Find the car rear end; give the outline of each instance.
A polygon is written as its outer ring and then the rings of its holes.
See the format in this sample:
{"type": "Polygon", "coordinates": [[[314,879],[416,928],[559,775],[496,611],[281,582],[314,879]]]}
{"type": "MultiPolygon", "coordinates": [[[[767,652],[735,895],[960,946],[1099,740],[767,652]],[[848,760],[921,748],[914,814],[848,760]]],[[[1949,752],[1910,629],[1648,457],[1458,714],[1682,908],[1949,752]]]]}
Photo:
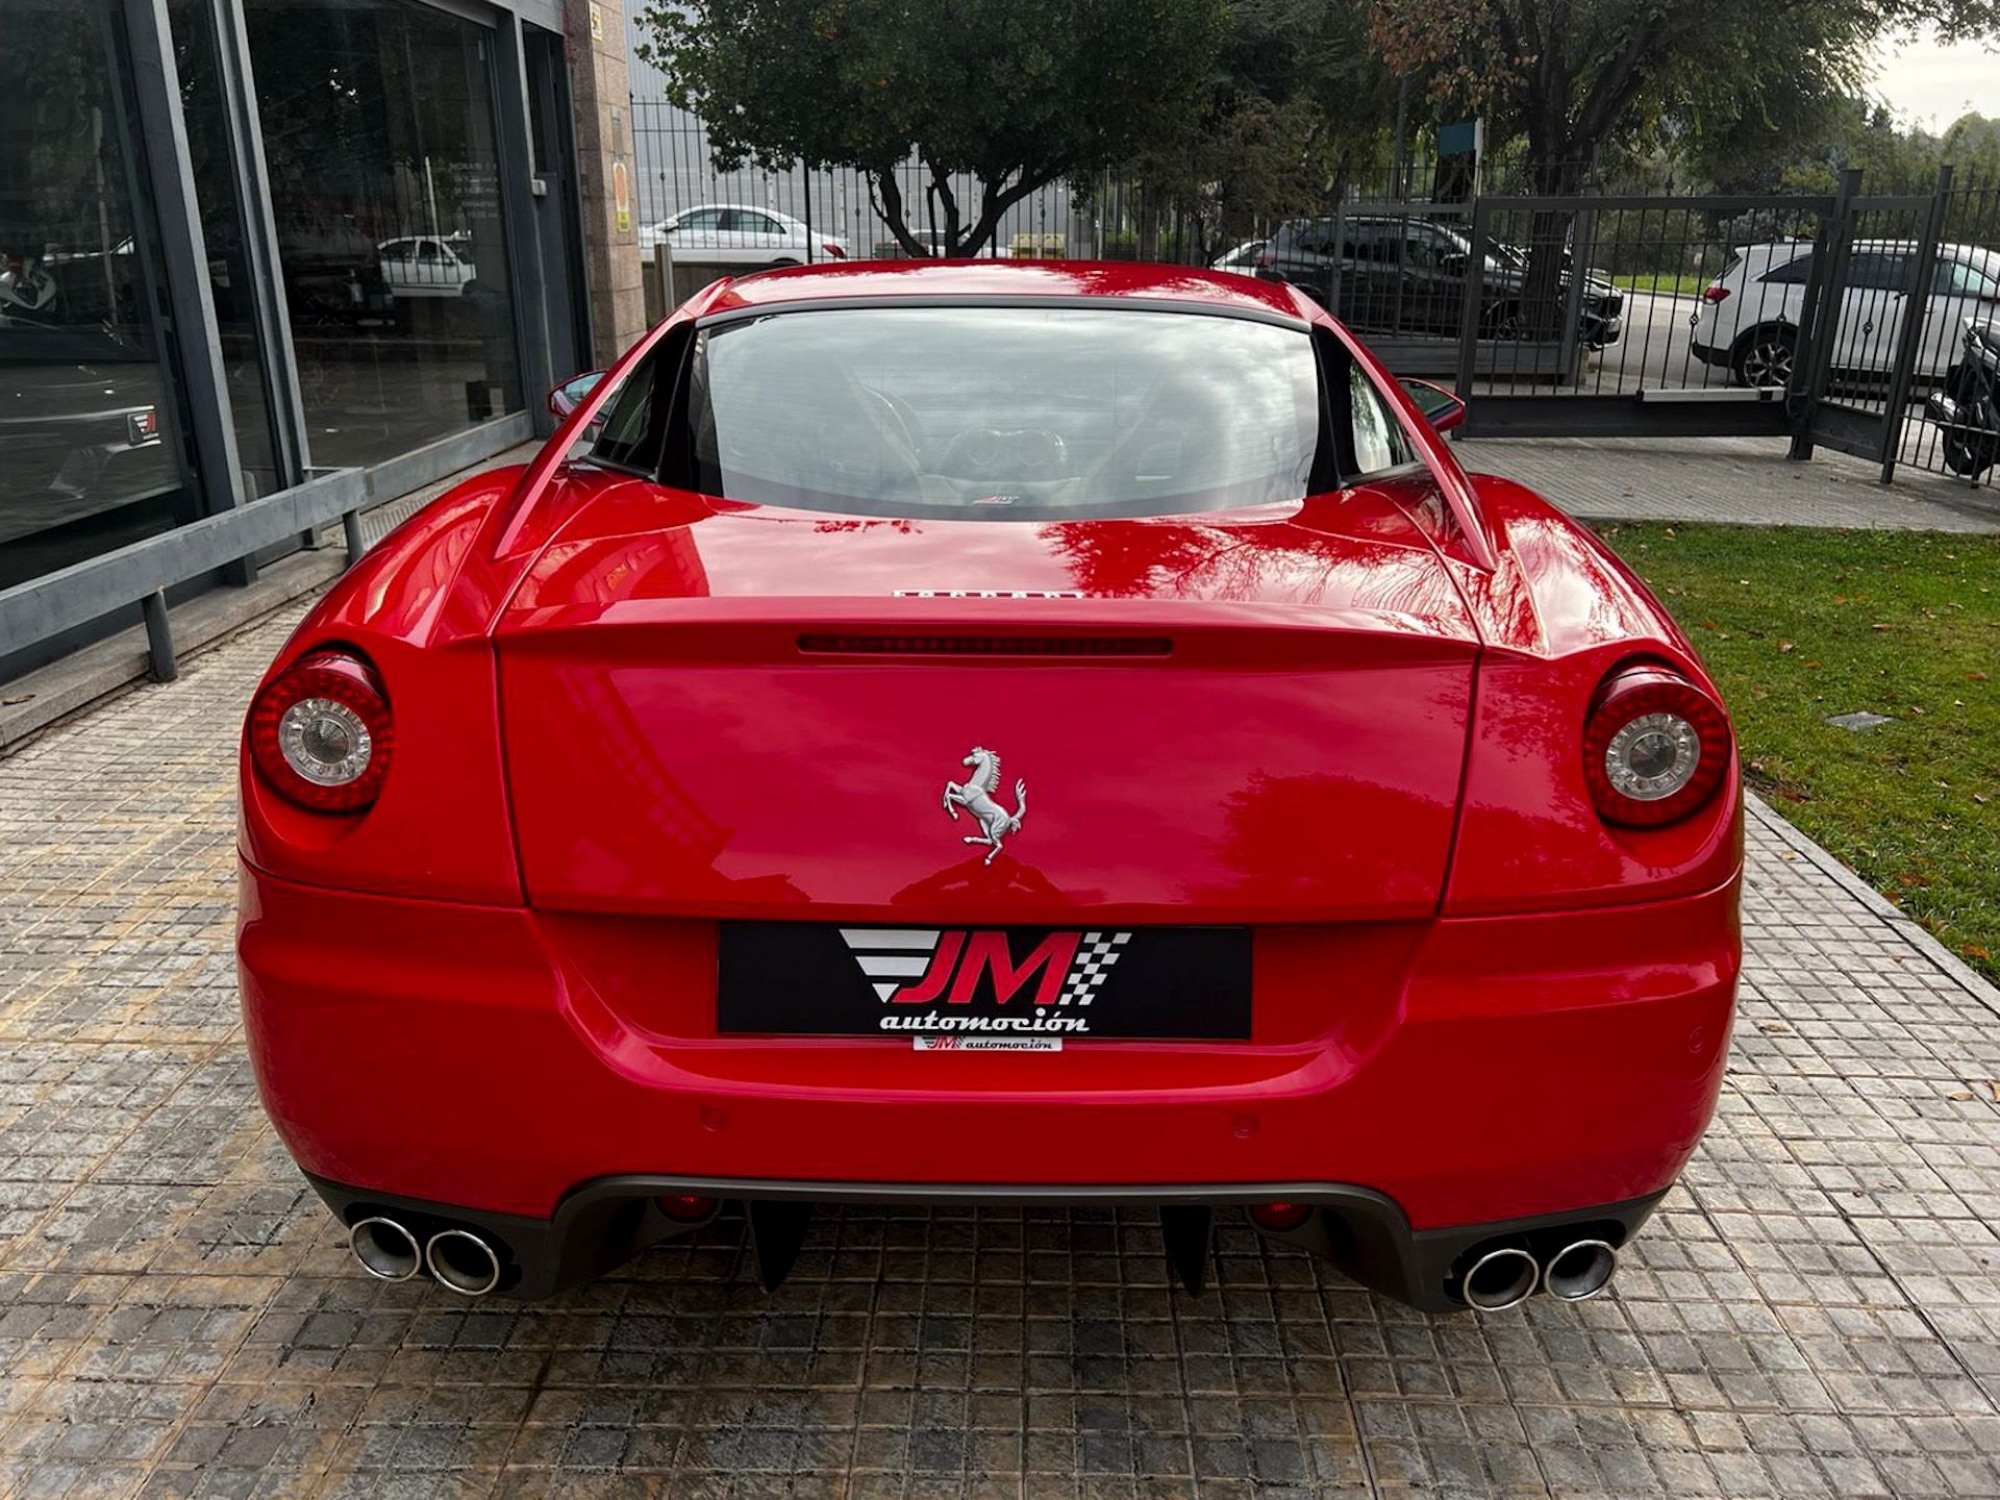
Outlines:
{"type": "Polygon", "coordinates": [[[1796,328],[1804,301],[1804,281],[1813,247],[1809,242],[1773,242],[1732,249],[1725,266],[1700,294],[1700,302],[1690,319],[1692,352],[1696,358],[1714,367],[1730,368],[1736,361],[1740,340],[1767,324],[1796,328]]]}
{"type": "MultiPolygon", "coordinates": [[[[449,606],[382,610],[408,579],[474,571],[492,506],[471,495],[349,581],[307,621],[253,706],[244,766],[243,1001],[261,1088],[284,1139],[379,1275],[431,1273],[456,1290],[546,1294],[741,1203],[766,1282],[782,1276],[815,1201],[1155,1202],[1192,1283],[1213,1212],[1233,1209],[1417,1306],[1503,1305],[1536,1286],[1588,1296],[1694,1148],[1718,1088],[1736,970],[1735,825],[1727,722],[1680,645],[1609,637],[1550,660],[1488,647],[1447,554],[1414,518],[1436,486],[1419,468],[1318,503],[1066,518],[941,519],[939,485],[866,509],[852,495],[805,496],[774,454],[730,468],[774,410],[713,421],[721,494],[793,493],[799,506],[723,504],[603,462],[558,473],[541,522],[511,522],[498,545],[526,559],[491,617],[454,616],[483,586],[461,575],[449,606]],[[1648,783],[1679,755],[1702,764],[1695,793],[1648,783]],[[1637,757],[1625,782],[1606,782],[1607,755],[1637,757]]],[[[1297,484],[1313,414],[1269,422],[1175,407],[1186,450],[1102,440],[1126,491],[1193,463],[1208,500],[1235,483],[1297,484]]],[[[719,334],[694,388],[801,410],[775,382],[868,342],[856,325],[807,350],[762,311],[719,334]]],[[[948,348],[1016,394],[1014,423],[1068,410],[1071,454],[1090,442],[1087,404],[1117,415],[1110,374],[1037,393],[1004,377],[1020,348],[965,318],[948,348]]],[[[1311,386],[1316,355],[1203,316],[1218,391],[1288,368],[1311,386]]],[[[799,462],[885,489],[803,420],[799,462]]],[[[951,407],[947,372],[916,361],[898,399],[931,390],[916,426],[951,407]]],[[[1040,310],[1008,316],[1074,348],[1099,331],[1040,310]]],[[[966,479],[1028,510],[1040,478],[966,479]]]]}

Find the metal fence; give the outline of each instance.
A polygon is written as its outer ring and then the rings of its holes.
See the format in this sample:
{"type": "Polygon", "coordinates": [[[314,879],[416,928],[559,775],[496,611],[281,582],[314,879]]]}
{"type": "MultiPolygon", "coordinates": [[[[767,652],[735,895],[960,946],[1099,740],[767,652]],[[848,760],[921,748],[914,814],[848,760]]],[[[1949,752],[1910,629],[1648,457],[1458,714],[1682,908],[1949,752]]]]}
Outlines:
{"type": "MultiPolygon", "coordinates": [[[[1581,167],[1546,174],[1489,166],[1474,182],[1452,162],[1421,161],[1347,174],[1309,211],[1267,219],[1234,214],[1224,202],[1164,202],[1132,173],[1045,185],[1006,212],[983,255],[1209,263],[1297,284],[1366,338],[1398,373],[1450,380],[1468,400],[1470,435],[1789,435],[1800,457],[1823,445],[1879,461],[1886,479],[1900,464],[1949,473],[1965,447],[1926,414],[1924,400],[1958,363],[1966,318],[1999,319],[2000,185],[1954,185],[1948,168],[1932,193],[1869,197],[1855,172],[1832,195],[1546,194],[1548,183],[1588,179],[1581,167]]],[[[667,216],[700,205],[740,205],[784,214],[808,229],[799,259],[823,259],[829,242],[848,258],[903,258],[866,175],[854,170],[718,171],[702,122],[668,104],[633,102],[641,245],[649,248],[667,216]]],[[[948,192],[966,224],[977,214],[977,183],[962,176],[939,186],[914,159],[896,174],[909,225],[921,247],[943,247],[948,192]]]]}
{"type": "MultiPolygon", "coordinates": [[[[1923,330],[1912,372],[1913,389],[1919,392],[1947,375],[1964,357],[1965,327],[1970,320],[2000,325],[2000,182],[1956,187],[1947,182],[1938,196],[1938,248],[1924,301],[1923,330]]],[[[1967,468],[1977,466],[1980,445],[1962,432],[1946,432],[1918,401],[1909,407],[1899,457],[1901,462],[1931,471],[1964,474],[1967,468]]],[[[2000,470],[1989,466],[1979,478],[1992,487],[2000,470]]]]}
{"type": "Polygon", "coordinates": [[[1965,471],[1963,435],[1941,430],[1924,405],[1960,360],[1966,320],[2000,321],[2000,186],[1954,187],[1948,171],[1932,193],[1870,197],[1852,172],[1834,195],[1480,197],[1468,204],[1346,203],[1276,239],[1262,273],[1295,282],[1363,336],[1399,373],[1450,379],[1469,402],[1471,435],[1791,435],[1801,456],[1822,445],[1878,461],[1886,478],[1903,464],[1940,472],[1965,471]]]}
{"type": "MultiPolygon", "coordinates": [[[[1389,199],[1404,203],[1464,203],[1477,193],[1513,194],[1545,187],[1547,175],[1505,162],[1473,170],[1469,158],[1414,157],[1400,164],[1367,163],[1340,172],[1330,197],[1247,213],[1208,190],[1190,200],[1156,191],[1136,172],[1110,172],[1043,185],[1003,214],[994,236],[977,253],[1005,258],[1069,258],[1207,265],[1226,262],[1245,270],[1279,222],[1318,218],[1331,202],[1389,199]]],[[[645,249],[667,219],[690,208],[737,207],[783,215],[809,230],[800,243],[800,259],[828,259],[827,240],[846,258],[905,258],[909,252],[892,235],[868,175],[854,168],[718,169],[711,141],[702,120],[669,102],[633,98],[630,102],[637,220],[645,249]]],[[[914,156],[894,174],[909,228],[920,246],[938,253],[947,240],[946,191],[957,202],[961,225],[969,227],[978,214],[978,182],[967,174],[953,175],[941,188],[914,156]]],[[[1552,169],[1564,181],[1581,180],[1585,170],[1579,165],[1552,169]]]]}

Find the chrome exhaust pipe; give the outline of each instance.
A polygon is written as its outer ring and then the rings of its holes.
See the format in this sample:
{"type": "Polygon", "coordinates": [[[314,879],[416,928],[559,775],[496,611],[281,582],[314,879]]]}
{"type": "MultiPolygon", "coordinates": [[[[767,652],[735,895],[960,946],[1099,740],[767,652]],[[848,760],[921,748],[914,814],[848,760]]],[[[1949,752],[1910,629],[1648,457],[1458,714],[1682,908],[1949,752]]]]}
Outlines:
{"type": "Polygon", "coordinates": [[[1460,1292],[1469,1306],[1485,1311],[1498,1311],[1513,1307],[1526,1300],[1536,1290],[1540,1277],[1540,1266],[1526,1249],[1516,1246],[1499,1246],[1482,1253],[1465,1272],[1460,1292]]]}
{"type": "Polygon", "coordinates": [[[1598,1295],[1609,1283],[1616,1269],[1617,1249],[1602,1239],[1581,1239],[1564,1247],[1550,1258],[1544,1270],[1543,1283],[1546,1290],[1557,1299],[1570,1302],[1583,1301],[1598,1295]]]}
{"type": "Polygon", "coordinates": [[[476,1298],[489,1294],[499,1286],[502,1270],[499,1255],[491,1245],[479,1235],[465,1229],[447,1229],[432,1236],[425,1249],[425,1259],[432,1276],[446,1289],[464,1296],[476,1298]]]}
{"type": "Polygon", "coordinates": [[[423,1264],[423,1252],[415,1236],[408,1228],[394,1220],[381,1217],[368,1217],[358,1221],[350,1228],[348,1239],[350,1251],[369,1275],[390,1282],[408,1281],[417,1275],[423,1264]]]}

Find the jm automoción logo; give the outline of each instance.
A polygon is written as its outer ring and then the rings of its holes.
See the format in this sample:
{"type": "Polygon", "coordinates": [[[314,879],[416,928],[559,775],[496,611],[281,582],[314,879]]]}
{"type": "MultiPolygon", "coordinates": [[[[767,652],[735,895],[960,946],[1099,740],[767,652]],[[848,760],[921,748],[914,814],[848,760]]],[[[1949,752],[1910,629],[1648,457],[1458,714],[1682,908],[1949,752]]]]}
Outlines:
{"type": "Polygon", "coordinates": [[[1002,1008],[1025,991],[1031,991],[1035,1007],[1088,1007],[1105,983],[1133,934],[1128,931],[1059,930],[1046,933],[1018,958],[1005,929],[842,928],[841,937],[885,1006],[970,1006],[977,1000],[1002,1008]]]}

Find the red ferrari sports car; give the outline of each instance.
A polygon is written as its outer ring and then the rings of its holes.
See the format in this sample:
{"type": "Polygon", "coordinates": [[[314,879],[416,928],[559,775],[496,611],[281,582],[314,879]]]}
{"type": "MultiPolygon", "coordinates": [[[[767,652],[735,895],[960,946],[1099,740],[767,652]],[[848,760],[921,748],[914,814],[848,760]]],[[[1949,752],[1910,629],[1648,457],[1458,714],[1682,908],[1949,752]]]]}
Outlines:
{"type": "Polygon", "coordinates": [[[254,695],[242,751],[240,972],[250,1051],[275,1126],[376,1276],[430,1275],[455,1292],[548,1295],[739,1204],[761,1279],[777,1284],[821,1201],[1157,1204],[1174,1268],[1198,1290],[1217,1211],[1323,1255],[1363,1283],[1428,1310],[1593,1295],[1696,1146],[1720,1086],[1739,964],[1740,799],[1730,721],[1687,639],[1597,539],[1517,484],[1466,474],[1408,392],[1326,313],[1287,286],[1176,268],[1096,264],[859,264],[718,282],[663,321],[588,393],[533,462],[461,484],[368,553],[306,618],[254,695]]]}

